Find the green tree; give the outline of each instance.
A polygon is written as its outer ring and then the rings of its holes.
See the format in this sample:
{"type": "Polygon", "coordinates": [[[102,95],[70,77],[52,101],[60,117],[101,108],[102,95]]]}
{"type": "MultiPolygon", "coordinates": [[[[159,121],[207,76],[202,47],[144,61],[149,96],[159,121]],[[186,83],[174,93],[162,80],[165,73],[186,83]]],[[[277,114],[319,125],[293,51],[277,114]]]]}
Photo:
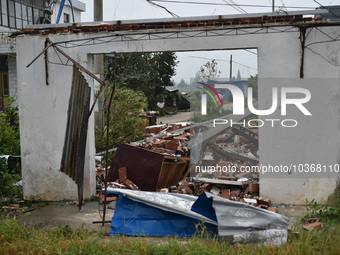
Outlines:
{"type": "Polygon", "coordinates": [[[177,85],[177,87],[182,88],[188,87],[190,85],[186,82],[184,81],[186,80],[182,79],[181,80],[177,85]]]}
{"type": "Polygon", "coordinates": [[[19,126],[19,121],[16,113],[16,109],[12,106],[14,102],[14,98],[9,98],[9,105],[5,110],[5,112],[0,114],[0,155],[20,155],[20,134],[18,124],[19,126]]]}
{"type": "MultiPolygon", "coordinates": [[[[9,106],[6,107],[5,112],[0,114],[0,155],[20,155],[20,140],[19,123],[15,108],[11,106],[15,103],[13,98],[9,98],[9,106]]],[[[21,179],[20,166],[18,169],[8,170],[6,161],[4,158],[0,158],[0,197],[4,196],[9,197],[16,195],[22,196],[22,191],[13,185],[11,185],[21,179]]]]}
{"type": "Polygon", "coordinates": [[[157,52],[155,53],[128,53],[111,55],[107,57],[108,69],[109,73],[108,77],[111,82],[133,90],[142,92],[146,95],[148,102],[148,109],[156,109],[157,102],[164,100],[165,87],[174,85],[171,79],[175,74],[175,70],[177,63],[176,54],[172,52],[157,52]]]}
{"type": "MultiPolygon", "coordinates": [[[[144,132],[145,120],[141,119],[138,115],[140,113],[147,107],[147,100],[144,94],[140,91],[135,91],[118,85],[115,90],[110,110],[109,142],[109,148],[117,147],[121,143],[130,143],[142,139],[144,132]]],[[[106,148],[107,125],[103,130],[96,128],[96,147],[97,151],[104,151],[106,148]]],[[[112,91],[112,86],[106,94],[108,98],[112,91]]],[[[103,118],[107,121],[107,112],[103,118]]]]}
{"type": "Polygon", "coordinates": [[[214,80],[218,78],[222,72],[217,69],[217,66],[218,64],[215,59],[211,60],[213,61],[207,61],[207,63],[200,67],[199,74],[196,74],[196,77],[200,76],[202,81],[204,82],[208,82],[210,80],[214,80]]]}
{"type": "Polygon", "coordinates": [[[237,81],[242,80],[240,72],[240,70],[238,70],[237,75],[236,81],[237,79],[237,81]]]}

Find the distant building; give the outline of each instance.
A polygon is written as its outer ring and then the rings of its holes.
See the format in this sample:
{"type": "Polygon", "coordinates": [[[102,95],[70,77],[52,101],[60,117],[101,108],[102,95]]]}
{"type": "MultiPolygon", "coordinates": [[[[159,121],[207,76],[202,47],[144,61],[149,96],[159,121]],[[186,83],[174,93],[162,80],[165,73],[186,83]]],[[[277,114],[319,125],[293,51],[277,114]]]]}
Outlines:
{"type": "MultiPolygon", "coordinates": [[[[8,102],[8,97],[12,95],[18,103],[17,92],[17,83],[16,52],[15,38],[10,38],[9,35],[27,26],[28,25],[48,23],[55,23],[57,18],[61,0],[0,0],[0,7],[1,12],[0,19],[0,113],[8,102]]],[[[85,12],[85,4],[77,0],[72,0],[74,12],[75,22],[81,22],[81,12],[85,12]]],[[[70,5],[68,1],[66,1],[60,21],[60,23],[68,23],[72,22],[72,14],[70,5]]]]}

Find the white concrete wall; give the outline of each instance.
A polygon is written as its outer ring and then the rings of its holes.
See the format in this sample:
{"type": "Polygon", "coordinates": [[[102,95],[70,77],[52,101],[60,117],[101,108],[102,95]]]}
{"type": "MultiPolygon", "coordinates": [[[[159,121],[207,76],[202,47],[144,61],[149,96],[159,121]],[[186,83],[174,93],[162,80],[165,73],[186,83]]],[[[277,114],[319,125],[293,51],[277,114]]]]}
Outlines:
{"type": "MultiPolygon", "coordinates": [[[[25,67],[41,50],[44,44],[41,36],[33,37],[24,37],[17,42],[18,71],[19,97],[20,97],[19,108],[21,143],[22,166],[24,197],[27,199],[31,198],[47,200],[77,199],[76,185],[71,178],[59,171],[66,127],[68,103],[69,99],[72,79],[72,66],[49,65],[49,76],[50,86],[45,84],[44,58],[40,58],[29,68],[25,67]]],[[[95,171],[94,124],[93,117],[91,117],[89,123],[87,146],[85,161],[84,196],[86,199],[95,194],[95,171]]],[[[67,52],[83,65],[91,69],[92,63],[85,53],[77,57],[77,48],[67,52]]],[[[53,50],[48,51],[53,62],[58,59],[53,50]]],[[[93,81],[87,77],[91,86],[93,85],[93,81]]]]}
{"type": "MultiPolygon", "coordinates": [[[[259,105],[261,109],[266,109],[271,103],[271,87],[305,87],[312,91],[312,101],[306,104],[312,113],[312,117],[303,117],[299,111],[289,109],[287,118],[297,118],[300,126],[293,128],[271,128],[267,126],[260,129],[260,163],[265,164],[318,163],[339,164],[340,135],[339,106],[339,67],[337,63],[339,58],[339,42],[324,44],[317,44],[310,46],[317,54],[305,49],[305,79],[299,79],[301,51],[298,28],[294,32],[286,33],[250,34],[207,37],[198,37],[149,40],[134,40],[134,33],[125,32],[130,41],[118,41],[105,44],[67,49],[65,51],[86,66],[92,67],[87,54],[119,52],[213,50],[252,48],[258,48],[259,89],[260,93],[259,105]],[[330,61],[330,63],[321,58],[318,54],[330,61]]],[[[71,82],[71,68],[49,65],[50,86],[45,86],[44,63],[42,56],[29,68],[24,67],[44,48],[45,36],[25,36],[17,38],[18,58],[18,77],[20,104],[21,138],[25,198],[32,196],[51,200],[72,198],[75,194],[75,186],[68,177],[58,171],[59,167],[66,122],[66,113],[71,82]]],[[[304,204],[306,198],[324,202],[335,191],[337,179],[333,177],[312,179],[293,174],[289,175],[282,174],[260,179],[261,195],[271,198],[274,203],[285,203],[304,204]]],[[[86,170],[90,179],[86,180],[86,195],[94,193],[94,139],[93,123],[91,119],[88,145],[86,170]]],[[[99,34],[89,35],[48,35],[52,42],[101,36],[99,34]]],[[[323,40],[326,36],[314,30],[309,35],[307,43],[323,40]]],[[[338,27],[319,28],[325,33],[335,36],[339,31],[338,27]]],[[[277,110],[271,117],[282,118],[277,110]]],[[[59,60],[51,54],[54,62],[59,60]]]]}

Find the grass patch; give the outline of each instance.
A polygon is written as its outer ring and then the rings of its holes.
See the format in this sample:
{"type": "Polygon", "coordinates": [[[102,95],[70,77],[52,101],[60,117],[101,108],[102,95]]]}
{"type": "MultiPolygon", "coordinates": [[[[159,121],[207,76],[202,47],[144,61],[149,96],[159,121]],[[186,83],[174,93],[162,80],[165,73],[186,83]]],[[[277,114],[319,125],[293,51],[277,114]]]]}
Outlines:
{"type": "Polygon", "coordinates": [[[340,229],[339,225],[333,226],[317,231],[302,231],[299,235],[290,234],[288,244],[278,247],[267,247],[256,245],[231,245],[227,243],[221,242],[213,238],[172,238],[126,237],[122,236],[112,237],[105,236],[101,234],[90,232],[83,227],[73,231],[68,225],[64,226],[59,226],[57,230],[53,231],[46,231],[39,229],[30,228],[19,224],[16,218],[4,217],[0,217],[0,254],[144,254],[252,254],[340,254],[340,229]]]}

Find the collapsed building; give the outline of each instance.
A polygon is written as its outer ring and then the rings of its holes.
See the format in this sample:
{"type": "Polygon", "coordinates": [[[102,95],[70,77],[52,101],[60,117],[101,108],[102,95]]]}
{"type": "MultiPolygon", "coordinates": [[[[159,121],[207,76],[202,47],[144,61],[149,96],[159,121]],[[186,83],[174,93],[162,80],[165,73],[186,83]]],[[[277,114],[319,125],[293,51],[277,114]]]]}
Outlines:
{"type": "MultiPolygon", "coordinates": [[[[79,78],[89,85],[91,95],[87,101],[94,102],[93,82],[96,78],[91,73],[93,65],[93,56],[97,54],[135,52],[220,50],[256,48],[258,52],[259,92],[258,109],[271,109],[273,104],[273,90],[281,92],[287,88],[301,88],[309,91],[312,96],[304,105],[312,115],[307,117],[299,107],[290,106],[283,112],[283,105],[279,103],[269,116],[258,116],[259,120],[266,124],[259,127],[258,152],[258,164],[264,166],[290,166],[290,172],[272,172],[259,176],[260,195],[268,198],[274,203],[303,204],[307,198],[326,203],[338,186],[338,172],[329,170],[330,165],[335,170],[339,163],[339,137],[325,134],[338,134],[339,128],[339,52],[339,22],[321,17],[329,11],[324,10],[290,12],[283,14],[272,13],[225,16],[216,16],[151,20],[119,21],[104,23],[29,26],[16,34],[17,46],[18,81],[23,183],[24,197],[49,200],[75,199],[77,186],[69,176],[64,174],[69,170],[59,171],[65,143],[65,132],[68,120],[67,113],[74,70],[70,67],[70,63],[76,66],[82,74],[83,78],[79,78]],[[313,164],[327,167],[327,171],[314,175],[300,170],[300,166],[311,166],[313,164]],[[297,120],[298,124],[292,128],[280,124],[286,120],[297,120]],[[273,127],[268,119],[278,120],[279,125],[273,127]]],[[[96,194],[94,130],[94,122],[92,114],[87,121],[88,128],[82,139],[86,139],[86,143],[81,145],[84,166],[83,187],[85,198],[96,194]]],[[[202,135],[201,140],[206,141],[217,136],[231,127],[225,123],[209,130],[202,135]]],[[[212,145],[208,152],[222,158],[221,151],[228,151],[228,146],[224,148],[212,145]]],[[[193,148],[197,138],[190,141],[188,146],[193,148]]],[[[243,118],[235,115],[235,122],[242,122],[243,118]]],[[[250,158],[253,153],[250,148],[245,148],[250,158]]],[[[243,130],[233,130],[234,134],[243,130]]],[[[225,187],[221,190],[229,190],[225,187]]]]}

